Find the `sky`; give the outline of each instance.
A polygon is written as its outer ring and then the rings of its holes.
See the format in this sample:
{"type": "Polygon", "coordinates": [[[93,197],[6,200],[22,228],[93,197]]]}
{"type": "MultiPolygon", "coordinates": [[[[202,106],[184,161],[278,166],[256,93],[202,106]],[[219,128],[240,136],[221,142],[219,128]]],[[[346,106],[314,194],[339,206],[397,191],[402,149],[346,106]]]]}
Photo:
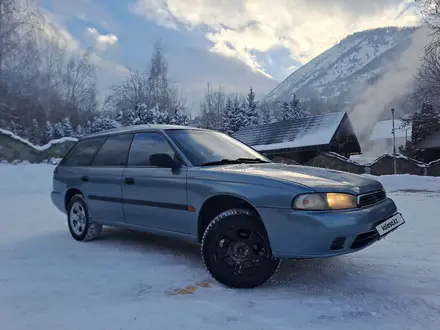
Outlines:
{"type": "Polygon", "coordinates": [[[155,41],[160,39],[168,56],[171,80],[179,86],[186,97],[189,107],[196,106],[209,84],[214,87],[222,85],[226,92],[245,92],[251,84],[260,99],[296,69],[352,33],[363,30],[387,26],[413,26],[418,24],[419,18],[413,0],[38,0],[46,19],[67,39],[66,46],[76,51],[90,47],[93,51],[93,60],[99,69],[100,87],[104,93],[113,85],[122,82],[130,68],[139,69],[146,67],[155,41]]]}

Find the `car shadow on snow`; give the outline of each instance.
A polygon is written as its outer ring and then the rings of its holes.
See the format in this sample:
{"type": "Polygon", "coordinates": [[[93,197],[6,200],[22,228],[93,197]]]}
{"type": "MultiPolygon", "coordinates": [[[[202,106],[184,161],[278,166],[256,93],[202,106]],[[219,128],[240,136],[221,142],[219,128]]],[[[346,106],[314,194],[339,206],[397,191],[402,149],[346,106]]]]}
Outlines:
{"type": "MultiPolygon", "coordinates": [[[[23,259],[39,259],[42,264],[49,260],[57,260],[60,256],[60,251],[66,251],[63,256],[69,264],[75,265],[81,259],[87,264],[94,264],[100,267],[112,267],[112,260],[122,260],[131,265],[142,262],[143,258],[154,260],[155,265],[160,264],[184,267],[194,279],[194,283],[188,281],[187,286],[195,285],[201,281],[210,280],[211,286],[222,287],[219,283],[215,282],[206,271],[201,258],[199,245],[185,241],[146,233],[136,232],[124,229],[104,227],[101,237],[92,242],[82,243],[73,240],[68,232],[64,230],[59,230],[38,235],[10,246],[14,252],[14,258],[23,259]],[[39,251],[37,256],[34,251],[39,251]],[[87,255],[87,260],[82,259],[87,255]]],[[[322,293],[339,292],[345,294],[354,295],[369,291],[369,283],[376,282],[374,291],[380,290],[384,293],[390,290],[403,290],[403,288],[392,289],[390,281],[385,280],[378,288],[377,280],[388,274],[381,273],[377,265],[367,262],[363,262],[362,258],[354,258],[347,255],[333,258],[321,259],[288,260],[283,261],[278,271],[272,279],[256,290],[290,289],[297,293],[322,292],[322,293]]],[[[180,273],[176,272],[176,278],[182,277],[180,273]]]]}
{"type": "MultiPolygon", "coordinates": [[[[368,280],[371,275],[377,272],[376,266],[362,263],[362,260],[357,258],[353,260],[350,256],[342,256],[333,258],[315,259],[291,260],[283,261],[276,274],[260,289],[269,288],[293,287],[299,291],[306,292],[310,291],[317,292],[345,292],[348,284],[353,289],[352,283],[361,283],[358,288],[368,291],[368,280]]],[[[124,249],[137,250],[147,253],[152,253],[176,257],[174,262],[206,272],[200,253],[200,246],[194,243],[156,235],[114,228],[104,228],[99,244],[103,246],[107,245],[124,249]]],[[[194,280],[197,281],[207,278],[203,277],[194,280]]],[[[350,295],[356,295],[356,292],[351,292],[350,295]]]]}

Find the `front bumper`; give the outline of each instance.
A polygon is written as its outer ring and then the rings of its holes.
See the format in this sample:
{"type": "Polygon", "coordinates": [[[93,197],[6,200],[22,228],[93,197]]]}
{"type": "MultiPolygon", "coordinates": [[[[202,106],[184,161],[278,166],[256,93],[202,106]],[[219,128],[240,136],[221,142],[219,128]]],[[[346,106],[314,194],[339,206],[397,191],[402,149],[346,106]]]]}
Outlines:
{"type": "Polygon", "coordinates": [[[396,205],[391,199],[387,198],[382,202],[367,208],[335,212],[327,212],[301,211],[285,209],[259,208],[257,209],[266,227],[274,257],[287,259],[294,258],[318,258],[336,256],[361,250],[376,242],[380,238],[375,227],[380,223],[398,213],[396,205]]]}

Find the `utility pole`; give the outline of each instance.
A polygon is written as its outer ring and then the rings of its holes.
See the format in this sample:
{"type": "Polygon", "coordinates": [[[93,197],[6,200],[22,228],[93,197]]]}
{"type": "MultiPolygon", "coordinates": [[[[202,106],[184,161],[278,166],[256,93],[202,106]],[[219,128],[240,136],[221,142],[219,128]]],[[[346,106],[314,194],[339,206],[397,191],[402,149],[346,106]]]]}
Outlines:
{"type": "Polygon", "coordinates": [[[392,124],[393,144],[393,148],[394,166],[394,174],[397,174],[396,154],[396,149],[395,132],[395,125],[394,116],[395,108],[391,109],[392,115],[392,124]]]}

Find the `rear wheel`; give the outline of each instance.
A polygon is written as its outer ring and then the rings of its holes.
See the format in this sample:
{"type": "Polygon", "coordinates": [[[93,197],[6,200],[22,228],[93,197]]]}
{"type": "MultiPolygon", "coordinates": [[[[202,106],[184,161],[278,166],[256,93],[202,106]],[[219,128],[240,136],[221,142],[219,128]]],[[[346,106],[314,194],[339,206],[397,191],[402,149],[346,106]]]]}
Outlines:
{"type": "Polygon", "coordinates": [[[263,284],[273,276],[281,262],[272,256],[269,242],[265,228],[257,217],[252,211],[243,209],[233,209],[224,212],[217,216],[210,224],[205,231],[202,241],[202,256],[205,266],[214,278],[219,282],[227,286],[237,288],[252,288],[263,284]]]}
{"type": "Polygon", "coordinates": [[[78,241],[87,241],[92,240],[96,238],[100,235],[102,229],[102,225],[92,223],[90,220],[86,203],[82,195],[78,194],[73,196],[69,202],[68,209],[68,222],[69,230],[73,238],[78,241]]]}

